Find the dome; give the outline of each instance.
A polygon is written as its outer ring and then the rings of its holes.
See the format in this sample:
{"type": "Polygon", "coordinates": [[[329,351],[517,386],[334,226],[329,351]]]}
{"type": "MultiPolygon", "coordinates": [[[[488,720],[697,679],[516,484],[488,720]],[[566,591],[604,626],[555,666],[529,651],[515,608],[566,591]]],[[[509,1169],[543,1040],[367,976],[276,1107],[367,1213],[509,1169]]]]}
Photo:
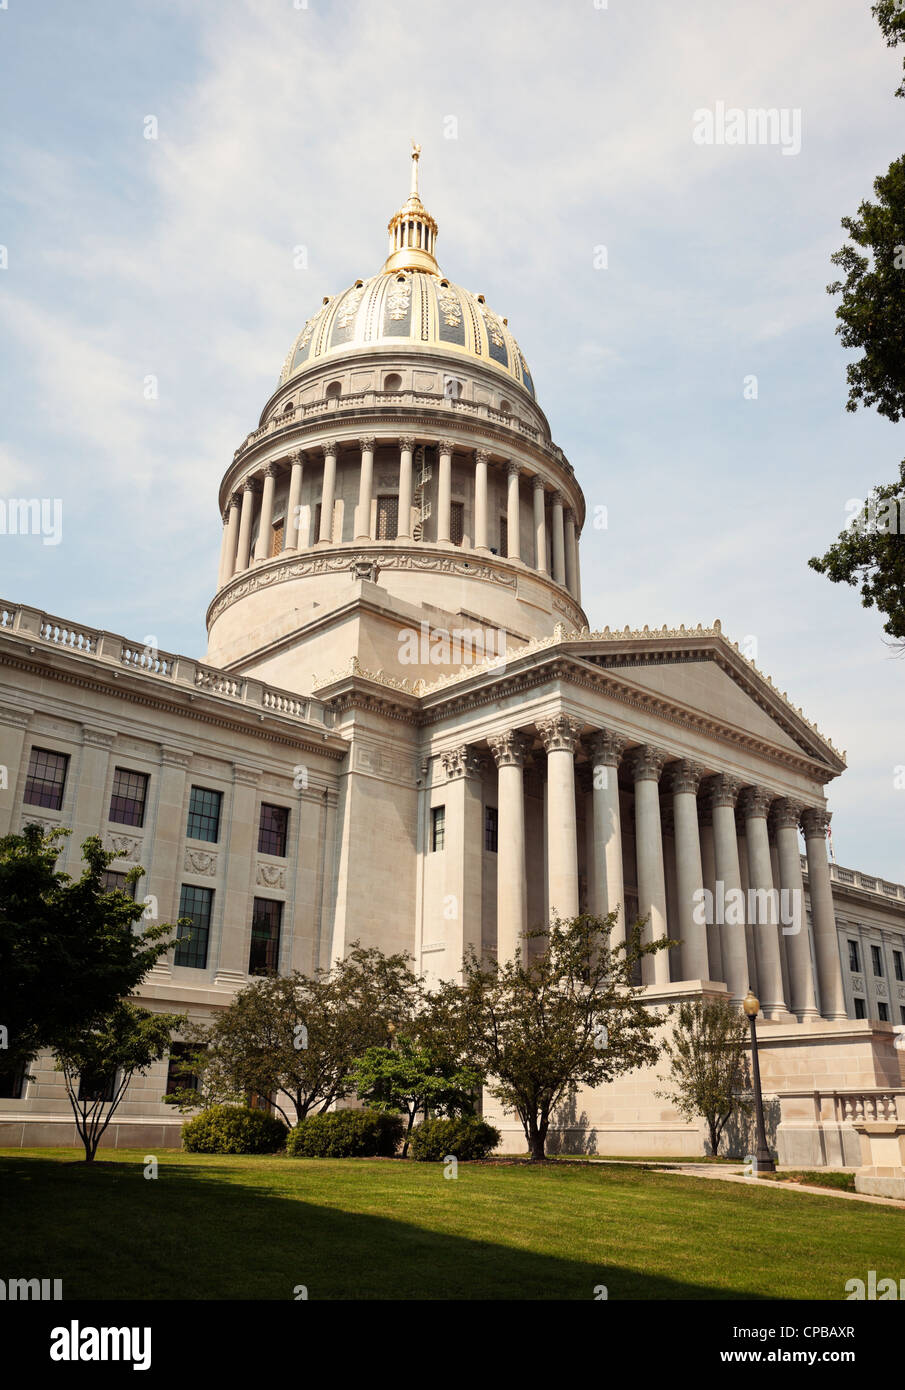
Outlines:
{"type": "Polygon", "coordinates": [[[328,363],[332,358],[369,349],[410,347],[428,351],[436,350],[464,361],[477,361],[501,372],[535,397],[531,372],[506,322],[490,310],[481,294],[472,294],[443,277],[434,255],[438,226],[422,204],[418,190],[418,164],[421,146],[412,145],[412,186],[408,200],[389,221],[389,254],[381,271],[367,280],[360,280],[343,292],[327,299],[299,333],[284,363],[279,385],[313,367],[328,363]]]}

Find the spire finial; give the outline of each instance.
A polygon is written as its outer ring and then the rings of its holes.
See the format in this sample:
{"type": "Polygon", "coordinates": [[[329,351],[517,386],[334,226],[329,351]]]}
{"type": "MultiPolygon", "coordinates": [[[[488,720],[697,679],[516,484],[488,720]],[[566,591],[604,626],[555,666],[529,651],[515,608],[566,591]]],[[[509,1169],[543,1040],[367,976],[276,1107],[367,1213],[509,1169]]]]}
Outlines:
{"type": "Polygon", "coordinates": [[[389,240],[389,253],[384,266],[384,272],[417,270],[439,275],[439,268],[435,256],[437,224],[421,202],[419,191],[419,172],[422,145],[411,139],[411,189],[406,203],[394,215],[388,224],[389,240]]]}
{"type": "Polygon", "coordinates": [[[411,185],[411,195],[415,197],[419,196],[418,182],[419,170],[419,163],[421,151],[421,145],[417,143],[412,138],[411,143],[411,158],[412,162],[411,185]]]}

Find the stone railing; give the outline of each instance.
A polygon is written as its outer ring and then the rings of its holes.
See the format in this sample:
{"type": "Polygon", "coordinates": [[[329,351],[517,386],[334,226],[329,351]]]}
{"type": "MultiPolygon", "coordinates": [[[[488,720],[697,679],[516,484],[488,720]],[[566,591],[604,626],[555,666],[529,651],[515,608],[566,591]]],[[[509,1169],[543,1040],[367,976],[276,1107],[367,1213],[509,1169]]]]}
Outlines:
{"type": "MultiPolygon", "coordinates": [[[[905,900],[905,886],[888,881],[831,863],[829,867],[831,880],[840,884],[860,888],[866,891],[902,901],[905,900]]],[[[807,860],[805,855],[800,856],[805,877],[807,873],[807,860]]]]}
{"type": "Polygon", "coordinates": [[[210,667],[191,658],[161,651],[152,645],[137,643],[119,635],[70,622],[23,605],[16,607],[0,599],[0,632],[20,637],[32,644],[38,644],[88,658],[104,667],[122,669],[173,685],[222,698],[284,718],[331,727],[333,719],[319,700],[266,685],[259,680],[210,667]]]}
{"type": "Polygon", "coordinates": [[[852,1124],[856,1121],[880,1121],[905,1120],[905,1088],[886,1087],[836,1089],[824,1091],[816,1089],[783,1091],[776,1093],[781,1107],[783,1121],[801,1120],[807,1117],[822,1123],[852,1124]]]}

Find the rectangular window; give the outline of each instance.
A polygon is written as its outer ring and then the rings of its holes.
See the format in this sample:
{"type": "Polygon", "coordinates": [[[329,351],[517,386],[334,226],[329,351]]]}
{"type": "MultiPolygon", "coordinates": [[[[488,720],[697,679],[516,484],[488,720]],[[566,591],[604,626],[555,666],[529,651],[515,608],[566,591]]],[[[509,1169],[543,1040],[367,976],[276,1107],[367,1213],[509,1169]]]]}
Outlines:
{"type": "Polygon", "coordinates": [[[148,780],[148,775],[117,767],[114,773],[114,780],[108,819],[115,823],[141,827],[144,819],[148,780]]]}
{"type": "Polygon", "coordinates": [[[66,776],[69,759],[68,755],[56,753],[44,749],[33,747],[30,753],[24,797],[25,804],[58,810],[62,807],[66,776]]]}
{"type": "Polygon", "coordinates": [[[893,951],[893,956],[895,979],[900,982],[905,981],[905,960],[901,951],[893,951]]]}
{"type": "Polygon", "coordinates": [[[218,842],[222,800],[222,792],[192,785],[186,834],[187,838],[209,842],[218,842]]]}
{"type": "Polygon", "coordinates": [[[197,1091],[199,1087],[199,1079],[197,1075],[184,1070],[186,1056],[196,1050],[191,1044],[180,1042],[174,1042],[170,1048],[165,1095],[180,1090],[192,1090],[197,1091]]]}
{"type": "Polygon", "coordinates": [[[445,843],[445,805],[431,808],[431,852],[442,851],[445,843]]]}
{"type": "Polygon", "coordinates": [[[398,530],[398,496],[377,496],[377,540],[390,540],[396,538],[398,530]]]}
{"type": "Polygon", "coordinates": [[[881,977],[883,973],[882,953],[880,947],[876,945],[871,945],[871,952],[873,973],[875,977],[881,977]]]}
{"type": "Polygon", "coordinates": [[[288,808],[262,803],[260,816],[258,848],[259,852],[285,858],[288,830],[288,808]]]}
{"type": "Polygon", "coordinates": [[[87,1072],[80,1074],[78,1096],[78,1101],[94,1102],[99,1100],[110,1103],[114,1098],[117,1080],[117,1074],[115,1070],[112,1074],[105,1075],[87,1072]]]}
{"type": "Polygon", "coordinates": [[[282,552],[284,537],[284,520],[281,519],[273,524],[270,552],[270,558],[278,556],[282,552]]]}
{"type": "Polygon", "coordinates": [[[207,964],[208,946],[213,890],[193,885],[182,884],[178,917],[190,919],[190,925],[185,927],[180,923],[177,929],[177,940],[174,959],[174,965],[205,969],[207,964]]]}
{"type": "Polygon", "coordinates": [[[485,851],[496,853],[498,848],[498,808],[486,806],[485,810],[484,827],[484,845],[485,851]]]}
{"type": "Polygon", "coordinates": [[[123,872],[106,869],[102,875],[102,890],[106,893],[117,891],[121,891],[131,898],[135,898],[135,885],[127,883],[127,875],[123,872]]]}
{"type": "Polygon", "coordinates": [[[853,1001],[854,1005],[855,1017],[857,1019],[866,1019],[866,1010],[865,1001],[863,998],[855,997],[853,1001]]]}
{"type": "Polygon", "coordinates": [[[451,502],[450,507],[450,540],[454,545],[462,546],[464,537],[464,502],[451,502]]]}
{"type": "Polygon", "coordinates": [[[505,558],[508,554],[508,517],[504,515],[500,517],[499,528],[499,555],[505,558]]]}
{"type": "Polygon", "coordinates": [[[858,974],[861,970],[859,944],[857,941],[848,939],[849,957],[849,970],[858,974]]]}
{"type": "Polygon", "coordinates": [[[252,927],[248,974],[253,975],[276,973],[278,968],[281,923],[283,903],[277,900],[254,898],[252,927]]]}
{"type": "Polygon", "coordinates": [[[313,545],[318,542],[320,534],[320,527],[322,506],[319,501],[314,508],[314,517],[313,532],[310,539],[310,544],[313,545]]]}
{"type": "Polygon", "coordinates": [[[888,1005],[881,1001],[878,1005],[878,1012],[879,1020],[885,1022],[889,1022],[889,1014],[888,1005]]]}
{"type": "Polygon", "coordinates": [[[14,1068],[6,1069],[0,1068],[0,1099],[17,1100],[23,1098],[25,1082],[24,1083],[25,1067],[23,1063],[14,1068]]]}
{"type": "Polygon", "coordinates": [[[902,1024],[905,1025],[905,1006],[900,1006],[900,1019],[902,1024]]]}

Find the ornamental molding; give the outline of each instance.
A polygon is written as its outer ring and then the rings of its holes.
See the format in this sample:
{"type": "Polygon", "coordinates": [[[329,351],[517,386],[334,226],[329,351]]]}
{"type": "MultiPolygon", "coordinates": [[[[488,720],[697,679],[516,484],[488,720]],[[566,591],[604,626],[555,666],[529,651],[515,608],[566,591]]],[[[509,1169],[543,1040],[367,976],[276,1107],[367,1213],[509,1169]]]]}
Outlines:
{"type": "Polygon", "coordinates": [[[557,751],[575,752],[581,728],[581,722],[565,714],[558,714],[546,719],[541,719],[536,722],[536,727],[546,753],[557,751]]]}
{"type": "Polygon", "coordinates": [[[108,750],[112,748],[117,736],[116,732],[82,725],[81,736],[83,745],[108,750]]]}
{"type": "Polygon", "coordinates": [[[105,848],[117,858],[135,862],[139,861],[142,843],[140,838],[108,833],[105,838],[105,848]]]}
{"type": "Polygon", "coordinates": [[[284,890],[286,886],[286,870],[284,866],[262,863],[258,863],[256,873],[256,884],[271,888],[284,890]]]}
{"type": "Polygon", "coordinates": [[[852,989],[858,991],[865,992],[865,984],[863,976],[855,974],[852,977],[852,989]]]}
{"type": "Polygon", "coordinates": [[[31,718],[31,711],[19,707],[0,705],[0,723],[10,727],[26,729],[31,718]]]}
{"type": "Polygon", "coordinates": [[[530,752],[530,741],[520,730],[510,729],[497,734],[488,735],[487,740],[497,768],[507,766],[524,767],[530,752]]]}
{"type": "Polygon", "coordinates": [[[261,776],[261,771],[256,769],[233,764],[233,780],[234,784],[244,785],[256,787],[260,784],[261,776]]]}
{"type": "Polygon", "coordinates": [[[174,768],[178,770],[186,771],[191,764],[193,757],[193,752],[180,749],[165,747],[160,751],[160,761],[163,766],[174,768]]]}
{"type": "Polygon", "coordinates": [[[184,870],[203,876],[215,877],[217,864],[217,853],[187,848],[184,855],[184,870]]]}
{"type": "Polygon", "coordinates": [[[29,813],[28,808],[24,809],[22,817],[21,828],[24,832],[25,827],[33,824],[39,826],[44,833],[61,828],[61,820],[48,818],[29,813]]]}

